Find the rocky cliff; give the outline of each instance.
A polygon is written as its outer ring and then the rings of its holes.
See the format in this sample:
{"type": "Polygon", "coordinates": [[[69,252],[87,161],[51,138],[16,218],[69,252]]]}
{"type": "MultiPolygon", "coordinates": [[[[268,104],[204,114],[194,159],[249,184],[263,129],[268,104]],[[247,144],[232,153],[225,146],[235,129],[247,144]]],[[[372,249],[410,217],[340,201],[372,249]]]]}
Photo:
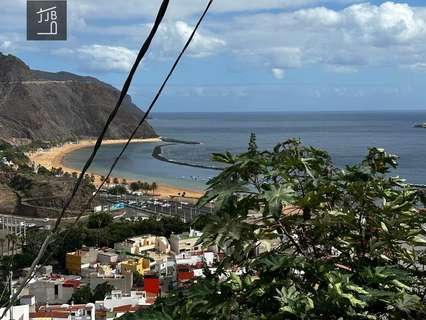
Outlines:
{"type": "MultiPolygon", "coordinates": [[[[13,55],[4,55],[0,53],[0,138],[7,141],[32,140],[43,140],[54,141],[81,138],[96,137],[100,132],[110,112],[115,105],[119,95],[119,91],[111,86],[92,77],[85,77],[65,72],[54,73],[32,70],[22,61],[13,55]]],[[[111,125],[107,135],[108,138],[127,138],[144,113],[132,102],[130,96],[127,96],[117,116],[111,125]]],[[[149,124],[144,124],[138,133],[137,138],[155,137],[156,133],[149,124]]]]}

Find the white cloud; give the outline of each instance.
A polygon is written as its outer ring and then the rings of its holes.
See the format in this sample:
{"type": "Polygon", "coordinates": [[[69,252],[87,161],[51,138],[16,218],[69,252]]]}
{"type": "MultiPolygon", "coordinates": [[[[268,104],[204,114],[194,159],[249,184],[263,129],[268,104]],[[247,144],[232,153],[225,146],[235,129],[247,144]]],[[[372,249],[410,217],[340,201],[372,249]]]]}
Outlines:
{"type": "Polygon", "coordinates": [[[276,79],[282,79],[284,78],[284,74],[285,74],[284,70],[280,68],[274,68],[271,70],[273,75],[276,79]]]}
{"type": "MultiPolygon", "coordinates": [[[[185,21],[177,21],[175,22],[166,22],[162,24],[156,37],[156,42],[160,47],[161,51],[161,55],[167,57],[175,55],[176,51],[183,47],[183,46],[187,41],[193,30],[193,26],[188,25],[185,21]]],[[[226,46],[226,42],[218,37],[198,31],[195,36],[189,48],[188,52],[192,57],[201,58],[210,56],[217,53],[226,46]]],[[[146,25],[146,28],[150,28],[151,26],[146,25]]]]}
{"type": "MultiPolygon", "coordinates": [[[[208,56],[225,47],[226,43],[225,41],[217,37],[211,36],[203,35],[199,32],[197,32],[194,37],[193,41],[191,44],[191,54],[196,57],[204,57],[208,56]]],[[[190,36],[193,31],[193,28],[183,21],[177,21],[175,24],[176,31],[180,39],[181,43],[185,43],[190,36]]]]}
{"type": "Polygon", "coordinates": [[[127,48],[118,46],[108,46],[95,44],[88,46],[84,46],[76,50],[83,58],[89,59],[87,66],[91,69],[99,71],[122,71],[126,72],[130,70],[136,58],[137,54],[136,52],[127,48]]]}
{"type": "Polygon", "coordinates": [[[415,71],[417,71],[426,72],[426,62],[420,62],[409,65],[403,66],[404,68],[409,69],[415,71]]]}
{"type": "MultiPolygon", "coordinates": [[[[128,0],[124,1],[118,0],[72,0],[70,3],[70,11],[78,11],[80,16],[89,19],[96,19],[103,18],[116,19],[142,17],[147,17],[152,18],[157,12],[161,2],[158,0],[128,0]]],[[[357,2],[357,0],[336,0],[332,1],[328,0],[215,0],[211,8],[211,12],[220,14],[227,13],[238,13],[242,12],[246,13],[251,12],[279,9],[291,9],[331,2],[341,4],[345,4],[353,2],[357,2]]],[[[179,1],[170,1],[167,17],[173,20],[191,17],[199,14],[207,4],[207,0],[203,1],[197,0],[179,0],[179,1]]]]}
{"type": "Polygon", "coordinates": [[[324,7],[320,7],[284,12],[240,15],[233,18],[231,24],[210,23],[210,31],[221,36],[226,42],[230,50],[244,62],[254,64],[258,67],[269,70],[273,67],[282,68],[296,68],[308,65],[320,65],[337,72],[353,72],[362,66],[377,66],[381,65],[396,66],[401,66],[419,63],[426,63],[426,9],[392,2],[386,2],[380,5],[374,5],[367,3],[352,5],[341,10],[334,10],[324,7]]]}
{"type": "Polygon", "coordinates": [[[319,7],[315,8],[302,10],[297,11],[294,15],[295,18],[300,20],[302,23],[313,26],[331,26],[335,25],[341,21],[341,17],[338,12],[328,9],[324,7],[319,7]]]}
{"type": "MultiPolygon", "coordinates": [[[[232,55],[244,64],[264,69],[268,74],[275,68],[284,70],[312,65],[318,65],[334,72],[353,72],[364,66],[399,66],[417,70],[426,64],[426,7],[415,7],[400,3],[386,2],[379,5],[352,0],[216,0],[187,53],[194,58],[204,58],[217,54],[232,55]],[[332,2],[349,6],[340,10],[324,7],[332,2]]],[[[108,0],[69,0],[69,40],[66,44],[79,57],[90,57],[91,61],[85,66],[95,70],[118,71],[128,70],[136,54],[132,49],[137,48],[146,36],[161,0],[108,0]]],[[[208,1],[190,0],[171,1],[169,12],[154,41],[149,57],[162,58],[175,57],[191,33],[196,16],[202,11],[208,1]]],[[[21,50],[48,50],[43,44],[25,42],[25,0],[5,1],[0,22],[0,46],[2,50],[17,48],[21,50]]],[[[62,53],[59,49],[49,50],[55,53],[62,53]]]]}
{"type": "Polygon", "coordinates": [[[7,50],[11,48],[12,46],[12,42],[8,40],[5,40],[1,42],[0,45],[0,49],[5,50],[7,50]]]}
{"type": "Polygon", "coordinates": [[[406,4],[402,4],[390,2],[386,2],[379,6],[374,6],[368,3],[364,4],[354,5],[346,9],[340,14],[345,21],[342,27],[352,27],[353,33],[358,33],[353,36],[360,36],[364,42],[371,43],[375,45],[386,45],[398,43],[405,43],[425,35],[426,26],[425,21],[421,18],[416,16],[414,9],[410,7],[406,4]]]}

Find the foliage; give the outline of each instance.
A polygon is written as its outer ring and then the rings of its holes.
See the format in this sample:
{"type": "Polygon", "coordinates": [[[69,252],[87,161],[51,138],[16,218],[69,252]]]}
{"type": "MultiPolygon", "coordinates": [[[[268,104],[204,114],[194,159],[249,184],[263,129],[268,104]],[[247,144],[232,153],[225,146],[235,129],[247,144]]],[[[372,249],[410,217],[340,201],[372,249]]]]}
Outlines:
{"type": "Polygon", "coordinates": [[[73,302],[76,304],[86,304],[93,301],[93,295],[91,291],[89,286],[82,286],[74,292],[69,302],[73,302]]]}
{"type": "MultiPolygon", "coordinates": [[[[99,228],[96,221],[90,222],[90,217],[86,225],[81,222],[62,232],[52,242],[48,250],[49,254],[47,258],[46,263],[54,265],[58,269],[64,269],[65,257],[66,253],[72,251],[79,249],[83,246],[105,246],[112,247],[114,243],[123,241],[127,238],[145,234],[150,234],[169,237],[171,233],[181,233],[189,231],[189,224],[183,223],[180,219],[163,217],[160,221],[154,218],[132,222],[130,221],[120,221],[107,224],[103,227],[99,228]]],[[[28,241],[24,248],[24,253],[34,259],[44,239],[48,232],[43,230],[33,230],[28,233],[27,237],[32,239],[32,241],[28,241]]]]}
{"type": "Polygon", "coordinates": [[[18,191],[20,191],[24,193],[25,194],[29,194],[33,184],[32,179],[29,178],[23,175],[17,174],[19,175],[16,175],[10,180],[9,185],[12,188],[18,191]]]}
{"type": "Polygon", "coordinates": [[[144,277],[139,272],[135,271],[133,273],[133,283],[135,287],[143,287],[144,283],[144,277]]]}
{"type": "Polygon", "coordinates": [[[106,282],[103,283],[96,286],[93,292],[93,302],[101,300],[104,300],[105,296],[109,295],[112,291],[114,288],[115,287],[111,285],[106,282]]]}
{"type": "Polygon", "coordinates": [[[104,300],[105,297],[110,294],[114,287],[106,282],[98,284],[92,292],[89,286],[83,286],[75,291],[72,296],[69,302],[73,302],[76,304],[86,304],[89,302],[95,303],[97,301],[104,300]]]}
{"type": "Polygon", "coordinates": [[[200,202],[200,206],[215,200],[215,213],[204,218],[205,225],[200,243],[206,246],[216,244],[225,251],[225,258],[218,264],[216,273],[196,280],[190,288],[173,293],[166,298],[160,299],[150,311],[134,316],[145,319],[425,319],[426,280],[424,266],[426,259],[424,248],[426,242],[424,226],[426,216],[421,209],[425,206],[419,193],[397,177],[390,177],[390,170],[397,167],[397,157],[377,148],[370,148],[366,158],[358,164],[339,169],[333,166],[330,156],[324,151],[304,146],[297,139],[278,144],[272,151],[259,152],[253,135],[247,152],[236,156],[229,153],[213,155],[214,160],[227,164],[226,169],[209,183],[209,189],[200,202]],[[260,244],[273,243],[272,251],[260,250],[260,244]],[[241,274],[225,271],[239,267],[241,274]]]}
{"type": "Polygon", "coordinates": [[[0,141],[0,159],[5,158],[9,161],[11,161],[19,166],[27,166],[29,162],[29,159],[19,148],[1,140],[0,141]]]}
{"type": "Polygon", "coordinates": [[[140,186],[139,182],[131,182],[129,186],[130,190],[134,192],[139,190],[141,189],[140,186]]]}
{"type": "Polygon", "coordinates": [[[108,189],[108,192],[109,194],[118,195],[126,194],[127,193],[127,189],[124,186],[120,185],[116,185],[108,189]]]}
{"type": "Polygon", "coordinates": [[[62,168],[61,167],[57,168],[52,167],[50,171],[52,176],[63,176],[64,174],[64,172],[62,168]]]}
{"type": "Polygon", "coordinates": [[[44,166],[40,166],[38,169],[37,173],[40,175],[47,176],[51,174],[51,172],[46,168],[44,166]]]}
{"type": "Polygon", "coordinates": [[[146,182],[138,181],[136,182],[132,182],[129,186],[130,190],[134,192],[140,190],[146,191],[150,191],[150,190],[154,191],[158,189],[158,186],[156,182],[154,182],[150,184],[146,182]]]}
{"type": "Polygon", "coordinates": [[[92,214],[89,216],[87,226],[88,224],[88,228],[97,229],[104,228],[111,224],[113,221],[111,214],[103,212],[99,212],[101,213],[96,213],[92,214]]]}

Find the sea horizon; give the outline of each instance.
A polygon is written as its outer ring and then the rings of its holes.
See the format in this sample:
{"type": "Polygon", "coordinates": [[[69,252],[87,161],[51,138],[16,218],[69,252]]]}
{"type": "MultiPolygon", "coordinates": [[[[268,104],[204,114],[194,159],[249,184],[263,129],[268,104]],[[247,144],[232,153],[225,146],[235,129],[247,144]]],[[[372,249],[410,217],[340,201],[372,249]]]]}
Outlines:
{"type": "MultiPolygon", "coordinates": [[[[400,167],[394,174],[399,174],[410,183],[421,184],[426,183],[426,169],[423,165],[426,154],[426,130],[414,128],[414,124],[426,121],[426,111],[418,110],[407,111],[399,110],[383,112],[374,110],[364,111],[324,111],[228,112],[161,112],[153,113],[150,122],[159,136],[181,140],[200,142],[200,145],[175,144],[162,147],[162,156],[171,160],[191,164],[208,166],[217,165],[210,161],[210,155],[215,152],[229,151],[235,153],[243,152],[246,148],[250,133],[256,133],[259,148],[270,148],[280,142],[290,138],[300,138],[303,143],[328,151],[338,167],[353,164],[361,160],[367,153],[368,147],[383,147],[389,152],[400,156],[400,167]]],[[[167,163],[151,157],[154,147],[167,143],[154,143],[152,144],[131,145],[115,171],[114,175],[130,179],[138,179],[157,182],[197,190],[203,190],[207,181],[218,173],[217,171],[167,163]]],[[[120,146],[109,145],[102,148],[92,167],[93,172],[102,175],[113,159],[114,155],[118,153],[120,146]]],[[[89,148],[72,152],[64,157],[64,165],[79,168],[88,155],[89,148]]]]}

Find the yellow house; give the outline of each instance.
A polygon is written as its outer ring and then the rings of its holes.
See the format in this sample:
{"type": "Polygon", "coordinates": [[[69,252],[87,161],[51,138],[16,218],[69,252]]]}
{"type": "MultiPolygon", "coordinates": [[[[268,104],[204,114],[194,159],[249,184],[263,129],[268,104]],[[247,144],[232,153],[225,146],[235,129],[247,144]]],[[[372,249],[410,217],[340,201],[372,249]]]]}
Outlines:
{"type": "Polygon", "coordinates": [[[75,253],[76,252],[70,252],[72,253],[67,253],[66,256],[65,262],[66,268],[70,274],[75,274],[79,275],[81,271],[81,256],[75,253]]]}
{"type": "Polygon", "coordinates": [[[143,258],[139,258],[141,259],[133,260],[127,260],[120,263],[121,272],[137,272],[142,275],[143,275],[145,271],[149,271],[150,269],[150,263],[149,259],[143,258]]]}
{"type": "Polygon", "coordinates": [[[66,254],[65,263],[66,268],[70,274],[80,275],[82,268],[87,268],[92,263],[97,261],[98,252],[96,249],[85,247],[81,249],[74,252],[69,252],[66,254]]]}

